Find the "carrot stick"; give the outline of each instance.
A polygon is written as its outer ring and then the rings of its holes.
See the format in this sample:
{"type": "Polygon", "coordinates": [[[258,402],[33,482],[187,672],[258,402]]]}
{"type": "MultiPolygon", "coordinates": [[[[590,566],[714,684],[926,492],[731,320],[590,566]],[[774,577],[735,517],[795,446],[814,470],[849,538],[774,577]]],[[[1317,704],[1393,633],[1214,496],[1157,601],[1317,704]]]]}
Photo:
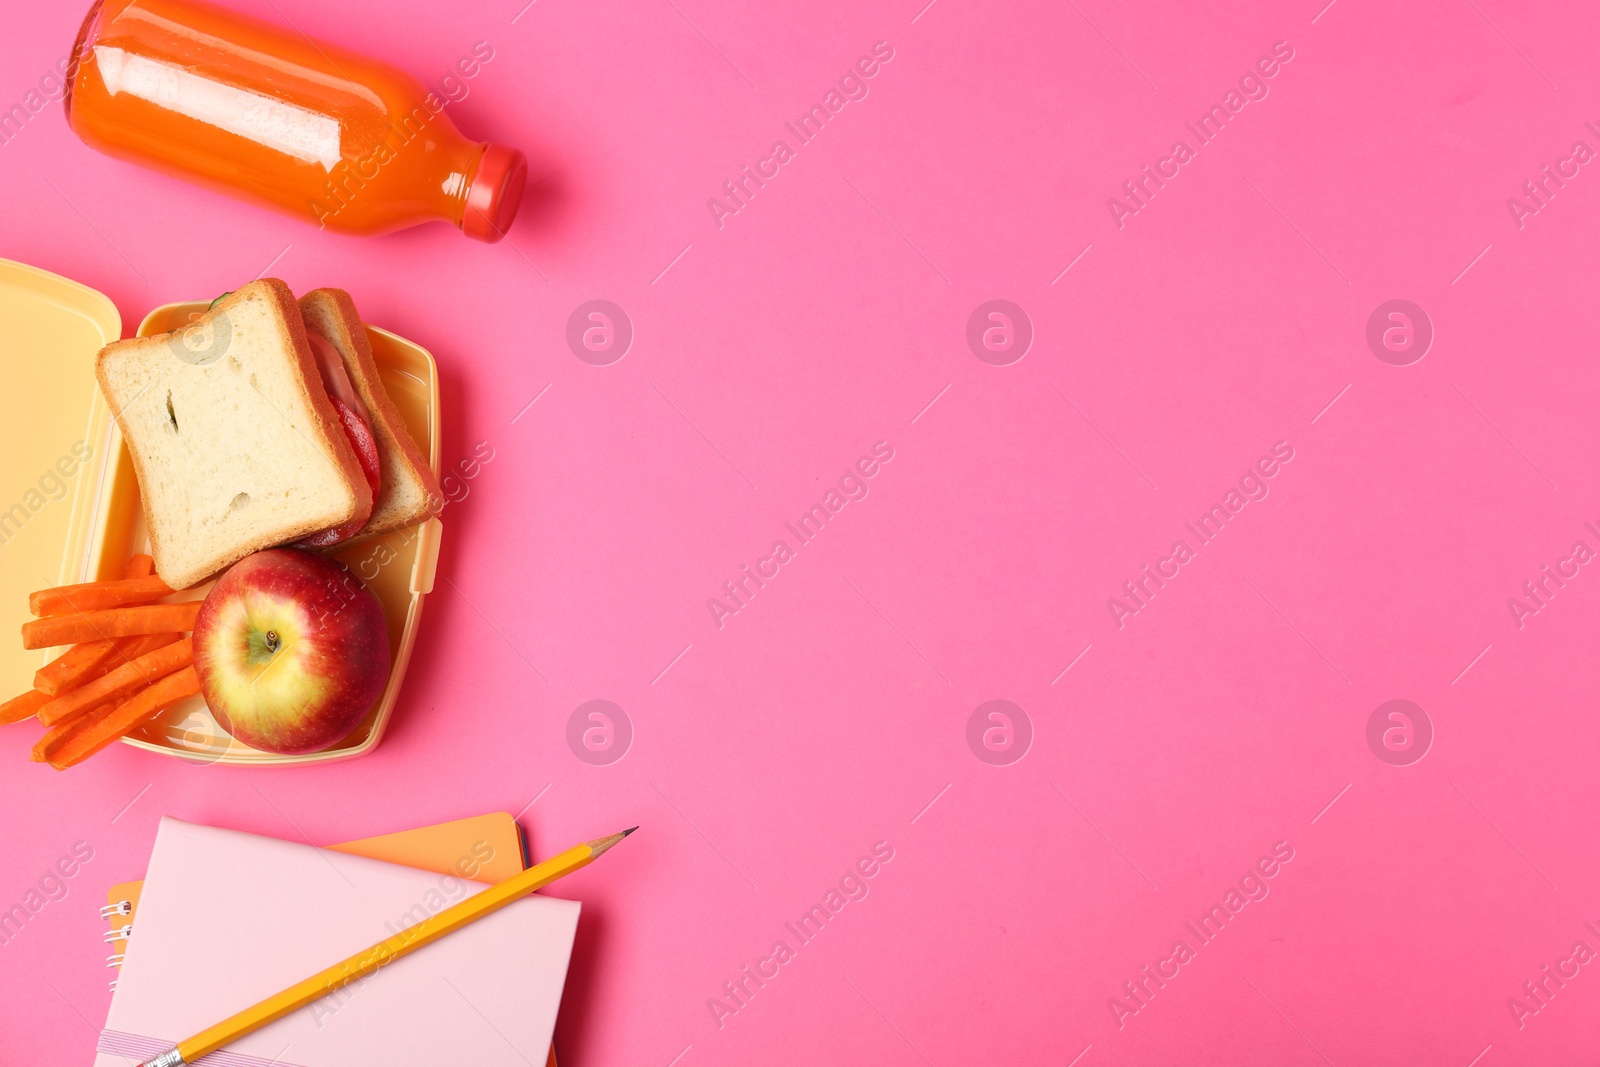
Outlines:
{"type": "Polygon", "coordinates": [[[118,666],[126,665],[149,653],[173,644],[181,639],[178,633],[162,633],[121,639],[116,642],[117,648],[114,656],[118,666]]]}
{"type": "Polygon", "coordinates": [[[175,604],[143,605],[37,619],[21,624],[24,649],[36,649],[91,640],[149,634],[192,630],[202,601],[191,601],[175,604]]]}
{"type": "Polygon", "coordinates": [[[119,643],[112,640],[102,640],[75,644],[65,653],[37,671],[34,680],[34,687],[44,693],[57,695],[104,671],[119,643]]]}
{"type": "Polygon", "coordinates": [[[0,724],[8,724],[24,720],[33,716],[51,700],[50,696],[35,689],[26,692],[0,705],[0,724]]]}
{"type": "Polygon", "coordinates": [[[181,634],[172,630],[157,634],[134,636],[102,641],[80,643],[36,673],[35,688],[52,695],[58,695],[88,682],[112,669],[155,649],[176,641],[181,634]],[[77,650],[82,650],[79,662],[63,662],[77,650]]]}
{"type": "MultiPolygon", "coordinates": [[[[104,699],[114,700],[156,679],[160,674],[149,673],[148,663],[140,663],[143,657],[174,644],[181,638],[176,632],[123,638],[112,642],[113,651],[97,675],[83,678],[78,686],[59,694],[45,707],[39,711],[49,717],[40,721],[47,726],[54,726],[77,718],[85,709],[104,699]],[[121,670],[121,681],[103,682],[112,670],[121,670]],[[90,685],[100,685],[100,690],[88,690],[90,685]],[[118,688],[115,692],[106,692],[112,684],[118,688]],[[96,698],[97,691],[107,693],[96,698]]],[[[179,649],[167,654],[182,659],[179,649]]]]}
{"type": "Polygon", "coordinates": [[[117,705],[115,701],[108,701],[98,706],[59,723],[45,734],[36,744],[32,750],[30,758],[35,762],[47,762],[51,754],[64,743],[81,733],[98,720],[113,711],[117,705]]]}
{"type": "Polygon", "coordinates": [[[75,765],[104,748],[176,702],[199,693],[200,686],[197,674],[191,665],[159,680],[131,696],[107,715],[98,718],[81,732],[63,741],[50,757],[49,762],[59,770],[75,765]]]}
{"type": "MultiPolygon", "coordinates": [[[[61,656],[35,673],[34,688],[53,697],[102,673],[120,659],[134,658],[125,654],[135,639],[125,639],[120,642],[109,640],[86,641],[75,645],[61,656]]],[[[131,556],[123,571],[123,580],[144,579],[153,575],[153,559],[148,553],[131,556]]]]}
{"type": "MultiPolygon", "coordinates": [[[[54,696],[103,672],[117,646],[111,640],[97,640],[79,643],[35,674],[35,689],[54,696]]],[[[131,556],[123,569],[122,580],[149,578],[154,572],[153,556],[140,552],[131,556]]]]}
{"type": "Polygon", "coordinates": [[[54,697],[92,680],[113,668],[179,639],[177,633],[155,634],[75,645],[65,654],[35,673],[35,688],[54,697]],[[67,661],[81,650],[77,663],[67,661]]]}
{"type": "Polygon", "coordinates": [[[193,642],[186,638],[147,652],[87,684],[56,697],[37,711],[40,722],[47,726],[54,726],[82,711],[107,700],[125,696],[132,690],[150,683],[193,663],[193,642]]]}
{"type": "Polygon", "coordinates": [[[102,610],[129,605],[149,603],[171,594],[173,590],[157,575],[140,578],[87,583],[57,587],[31,593],[29,599],[30,611],[37,616],[52,616],[102,610]]]}

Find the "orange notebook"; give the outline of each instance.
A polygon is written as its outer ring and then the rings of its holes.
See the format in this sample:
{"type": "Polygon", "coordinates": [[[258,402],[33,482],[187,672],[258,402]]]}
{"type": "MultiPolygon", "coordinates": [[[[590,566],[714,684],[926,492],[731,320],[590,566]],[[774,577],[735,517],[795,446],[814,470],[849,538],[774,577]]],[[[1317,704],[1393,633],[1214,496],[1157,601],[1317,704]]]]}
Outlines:
{"type": "MultiPolygon", "coordinates": [[[[520,827],[509,814],[500,812],[334,845],[330,849],[484,883],[496,883],[523,871],[528,865],[527,845],[520,827]]],[[[114,950],[106,965],[119,968],[135,919],[143,881],[133,881],[111,886],[102,916],[113,924],[103,938],[114,950]]],[[[548,1054],[547,1067],[557,1067],[553,1044],[548,1054]]]]}

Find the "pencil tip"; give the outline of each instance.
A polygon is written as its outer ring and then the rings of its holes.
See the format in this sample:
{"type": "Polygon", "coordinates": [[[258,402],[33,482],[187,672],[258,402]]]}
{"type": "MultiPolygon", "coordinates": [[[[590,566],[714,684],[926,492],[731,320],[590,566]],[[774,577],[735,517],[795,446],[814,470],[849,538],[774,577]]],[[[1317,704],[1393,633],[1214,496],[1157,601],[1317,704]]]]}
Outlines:
{"type": "Polygon", "coordinates": [[[639,827],[635,826],[620,832],[614,833],[603,838],[588,842],[594,856],[598,856],[618,843],[639,827]]]}

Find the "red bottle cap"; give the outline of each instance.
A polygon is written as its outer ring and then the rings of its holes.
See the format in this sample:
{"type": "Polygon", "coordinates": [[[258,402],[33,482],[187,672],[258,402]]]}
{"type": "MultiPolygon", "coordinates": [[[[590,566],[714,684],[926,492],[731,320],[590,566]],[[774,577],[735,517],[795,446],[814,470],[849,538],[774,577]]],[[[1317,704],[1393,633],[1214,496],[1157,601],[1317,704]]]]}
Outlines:
{"type": "Polygon", "coordinates": [[[487,145],[475,172],[469,181],[462,223],[463,234],[477,240],[493,243],[503,238],[513,222],[522,198],[527,174],[527,163],[521,152],[503,145],[491,143],[487,145]]]}

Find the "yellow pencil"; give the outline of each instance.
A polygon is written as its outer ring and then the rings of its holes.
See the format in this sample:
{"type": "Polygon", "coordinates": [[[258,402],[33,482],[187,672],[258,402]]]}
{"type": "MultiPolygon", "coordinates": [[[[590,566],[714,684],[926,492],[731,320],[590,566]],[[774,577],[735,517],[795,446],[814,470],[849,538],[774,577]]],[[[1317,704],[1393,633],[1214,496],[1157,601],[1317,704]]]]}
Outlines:
{"type": "Polygon", "coordinates": [[[634,828],[581,844],[478,893],[217,1024],[184,1041],[138,1067],[183,1067],[286,1015],[374,972],[383,966],[585,866],[638,828],[634,828]]]}

